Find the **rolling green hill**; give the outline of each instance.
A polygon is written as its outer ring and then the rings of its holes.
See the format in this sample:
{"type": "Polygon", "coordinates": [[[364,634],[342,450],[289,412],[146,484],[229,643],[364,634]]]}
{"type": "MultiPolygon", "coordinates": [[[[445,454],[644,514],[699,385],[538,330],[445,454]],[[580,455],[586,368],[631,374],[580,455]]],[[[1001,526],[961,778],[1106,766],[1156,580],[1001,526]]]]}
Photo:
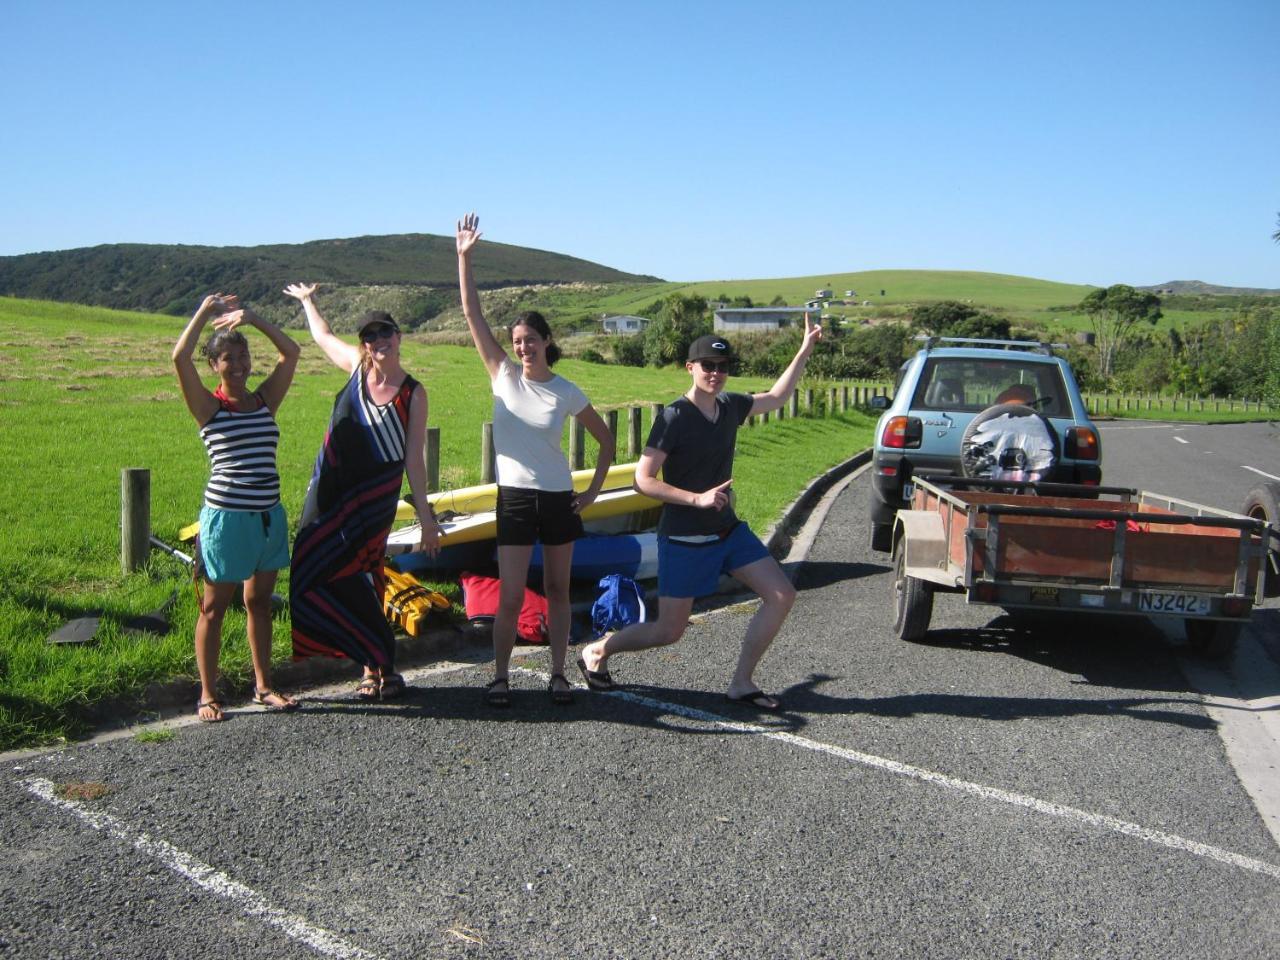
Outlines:
{"type": "MultiPolygon", "coordinates": [[[[201,296],[214,290],[236,291],[246,301],[271,302],[281,299],[279,291],[288,282],[303,280],[341,286],[443,287],[452,292],[457,284],[454,238],[422,234],[407,234],[323,240],[300,244],[242,247],[118,244],[0,258],[0,295],[176,314],[188,313],[201,296]]],[[[476,269],[478,283],[484,287],[574,283],[656,282],[656,278],[634,275],[566,255],[498,243],[486,243],[485,256],[476,269]]]]}

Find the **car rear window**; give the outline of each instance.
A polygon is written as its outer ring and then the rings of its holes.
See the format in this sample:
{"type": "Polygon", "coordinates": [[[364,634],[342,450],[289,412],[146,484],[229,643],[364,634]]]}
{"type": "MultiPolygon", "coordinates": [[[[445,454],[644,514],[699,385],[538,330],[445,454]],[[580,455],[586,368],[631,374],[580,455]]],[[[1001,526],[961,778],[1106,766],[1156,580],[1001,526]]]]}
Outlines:
{"type": "Polygon", "coordinates": [[[1046,416],[1070,416],[1070,408],[1060,371],[1056,364],[1030,360],[1015,355],[1007,359],[943,357],[934,357],[927,360],[912,401],[912,409],[977,412],[999,402],[1018,402],[1030,404],[1046,416]]]}

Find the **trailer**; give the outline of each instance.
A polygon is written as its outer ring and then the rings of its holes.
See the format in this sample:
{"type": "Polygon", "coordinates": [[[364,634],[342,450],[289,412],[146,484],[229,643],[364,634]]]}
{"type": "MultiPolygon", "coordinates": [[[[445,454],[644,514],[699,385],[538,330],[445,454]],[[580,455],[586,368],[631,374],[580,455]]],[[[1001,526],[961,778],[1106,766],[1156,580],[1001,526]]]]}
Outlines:
{"type": "Polygon", "coordinates": [[[929,629],[935,592],[961,593],[969,603],[991,604],[1015,613],[1071,612],[1181,619],[1191,648],[1207,656],[1226,657],[1265,592],[1269,564],[1274,562],[1280,537],[1266,519],[1212,508],[1172,497],[1128,488],[949,477],[916,478],[909,509],[898,511],[894,531],[894,631],[901,640],[921,640],[929,629]]]}

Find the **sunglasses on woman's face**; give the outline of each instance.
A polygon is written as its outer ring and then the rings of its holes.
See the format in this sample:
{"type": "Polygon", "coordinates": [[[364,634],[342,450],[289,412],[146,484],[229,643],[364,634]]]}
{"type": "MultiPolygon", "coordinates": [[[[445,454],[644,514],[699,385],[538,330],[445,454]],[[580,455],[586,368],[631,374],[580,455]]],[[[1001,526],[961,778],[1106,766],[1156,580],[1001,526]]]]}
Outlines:
{"type": "Polygon", "coordinates": [[[365,343],[372,343],[380,339],[389,338],[393,336],[396,331],[394,327],[385,324],[367,329],[360,334],[361,341],[365,343]]]}
{"type": "Polygon", "coordinates": [[[732,360],[726,360],[714,361],[706,360],[700,360],[699,363],[704,372],[709,373],[723,372],[727,374],[731,372],[732,360]]]}

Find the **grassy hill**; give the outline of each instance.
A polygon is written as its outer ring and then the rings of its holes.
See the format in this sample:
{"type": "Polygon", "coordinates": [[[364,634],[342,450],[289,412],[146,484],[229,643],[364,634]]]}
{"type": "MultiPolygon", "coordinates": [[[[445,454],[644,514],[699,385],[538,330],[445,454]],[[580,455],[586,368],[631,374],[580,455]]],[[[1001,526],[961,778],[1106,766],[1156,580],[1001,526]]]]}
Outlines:
{"type": "Polygon", "coordinates": [[[1083,286],[1009,275],[962,271],[916,270],[873,270],[801,277],[753,280],[712,280],[686,284],[667,284],[668,291],[709,297],[747,295],[756,303],[766,304],[777,295],[791,304],[801,304],[821,289],[830,290],[834,298],[860,302],[868,300],[874,305],[902,305],[934,300],[971,300],[976,304],[1018,311],[1035,310],[1078,303],[1092,288],[1083,286]],[[847,290],[855,291],[851,297],[844,296],[847,290]]]}
{"type": "MultiPolygon", "coordinates": [[[[187,314],[202,295],[213,290],[233,290],[251,302],[279,302],[281,288],[289,282],[303,280],[341,286],[443,287],[456,301],[456,252],[453,238],[423,234],[404,234],[249,247],[219,247],[176,245],[118,244],[0,258],[0,295],[175,314],[187,314]]],[[[476,265],[477,281],[483,288],[540,284],[646,282],[657,278],[638,276],[563,254],[489,242],[482,262],[476,265]]],[[[421,304],[429,314],[431,303],[421,304]]]]}

